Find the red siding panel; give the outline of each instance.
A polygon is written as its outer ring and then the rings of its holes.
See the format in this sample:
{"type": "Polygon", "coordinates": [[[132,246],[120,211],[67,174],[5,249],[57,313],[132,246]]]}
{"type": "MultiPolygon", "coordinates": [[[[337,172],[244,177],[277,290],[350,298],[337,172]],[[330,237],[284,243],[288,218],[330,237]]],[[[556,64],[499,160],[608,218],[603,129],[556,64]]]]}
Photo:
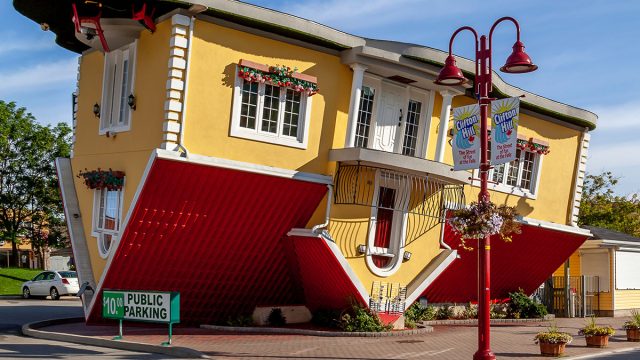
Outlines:
{"type": "Polygon", "coordinates": [[[351,298],[363,305],[368,305],[360,295],[355,286],[338,261],[329,247],[323,239],[312,237],[290,237],[298,257],[301,278],[304,288],[305,302],[312,311],[319,309],[343,309],[349,307],[351,298]]]}
{"type": "MultiPolygon", "coordinates": [[[[282,239],[291,228],[304,227],[326,193],[326,185],[271,176],[156,158],[103,283],[103,289],[117,289],[179,291],[181,295],[181,318],[183,323],[215,323],[243,314],[250,314],[256,305],[297,304],[303,302],[303,293],[295,284],[282,239]]],[[[90,321],[97,321],[101,315],[101,304],[99,299],[90,316],[90,321]]]]}
{"type": "MultiPolygon", "coordinates": [[[[522,234],[513,236],[513,242],[507,244],[498,237],[491,237],[491,296],[495,299],[502,299],[508,297],[508,293],[522,288],[526,293],[530,294],[552,274],[587,238],[586,236],[542,228],[534,226],[522,225],[522,234]]],[[[456,302],[463,303],[477,300],[477,250],[469,251],[458,248],[461,240],[453,234],[451,229],[447,224],[445,232],[445,242],[455,249],[459,249],[460,258],[453,262],[423,293],[427,298],[429,302],[456,302]]],[[[476,242],[467,242],[471,245],[476,242]]]]}

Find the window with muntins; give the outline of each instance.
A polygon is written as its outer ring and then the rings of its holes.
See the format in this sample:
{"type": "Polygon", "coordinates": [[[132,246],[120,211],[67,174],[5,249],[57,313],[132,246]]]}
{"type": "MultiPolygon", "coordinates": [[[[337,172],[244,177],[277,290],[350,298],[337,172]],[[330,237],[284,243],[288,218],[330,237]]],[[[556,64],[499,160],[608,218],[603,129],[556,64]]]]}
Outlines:
{"type": "MultiPolygon", "coordinates": [[[[511,189],[519,189],[526,193],[533,194],[537,192],[536,185],[536,180],[540,159],[540,155],[532,152],[516,149],[516,159],[508,163],[496,165],[489,172],[488,177],[493,183],[493,187],[498,190],[507,191],[511,189]]],[[[490,143],[489,145],[489,159],[490,157],[490,143]]]]}
{"type": "Polygon", "coordinates": [[[306,148],[308,125],[308,120],[311,100],[307,94],[295,91],[290,88],[277,86],[265,83],[247,81],[237,76],[231,132],[231,136],[246,138],[254,140],[302,148],[306,148]]]}
{"type": "Polygon", "coordinates": [[[105,55],[102,98],[101,104],[100,123],[100,133],[126,131],[130,129],[131,109],[128,104],[128,96],[133,93],[133,79],[135,56],[135,42],[131,44],[110,52],[105,55]]]}
{"type": "Polygon", "coordinates": [[[94,197],[94,213],[93,236],[97,237],[98,243],[98,248],[101,256],[105,258],[108,254],[112,243],[118,235],[120,229],[122,198],[122,190],[96,189],[94,197]]]}
{"type": "Polygon", "coordinates": [[[357,121],[355,140],[355,147],[367,148],[373,110],[374,97],[375,93],[374,89],[363,85],[360,101],[359,110],[357,121]]]}
{"type": "Polygon", "coordinates": [[[408,110],[406,120],[405,131],[402,151],[403,155],[415,156],[416,149],[418,137],[419,123],[420,116],[421,112],[422,103],[414,100],[410,100],[408,106],[408,110]]]}

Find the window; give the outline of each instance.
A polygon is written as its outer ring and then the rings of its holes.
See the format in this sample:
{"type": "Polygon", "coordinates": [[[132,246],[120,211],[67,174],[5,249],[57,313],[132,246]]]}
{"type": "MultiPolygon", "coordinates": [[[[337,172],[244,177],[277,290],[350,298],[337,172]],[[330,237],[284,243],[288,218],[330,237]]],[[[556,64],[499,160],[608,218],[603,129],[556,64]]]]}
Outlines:
{"type": "Polygon", "coordinates": [[[405,131],[402,151],[403,155],[415,156],[416,148],[418,137],[419,123],[422,104],[420,101],[410,100],[408,106],[408,111],[406,119],[405,131]]]}
{"type": "Polygon", "coordinates": [[[357,121],[355,140],[355,147],[367,148],[372,115],[373,113],[373,105],[375,92],[373,88],[365,86],[363,86],[360,100],[359,111],[357,121]]]}
{"type": "Polygon", "coordinates": [[[100,189],[95,191],[94,196],[94,212],[93,231],[92,235],[98,239],[98,248],[101,256],[106,259],[112,243],[118,235],[120,228],[122,201],[122,190],[116,190],[100,189]]]}
{"type": "MultiPolygon", "coordinates": [[[[516,159],[508,163],[496,165],[489,172],[488,179],[494,183],[489,186],[495,190],[506,192],[520,192],[520,195],[534,195],[537,191],[536,187],[537,183],[538,170],[541,160],[540,155],[532,152],[516,149],[516,159]]],[[[490,152],[491,146],[489,142],[488,150],[490,159],[490,152]]]]}
{"type": "Polygon", "coordinates": [[[110,52],[105,55],[105,59],[100,119],[100,135],[109,132],[118,132],[130,130],[130,124],[131,110],[128,104],[128,96],[133,93],[133,79],[135,56],[135,42],[131,44],[110,52]]]}
{"type": "Polygon", "coordinates": [[[306,148],[308,136],[309,112],[311,105],[311,99],[307,94],[295,91],[291,88],[275,86],[271,84],[247,81],[236,75],[236,83],[234,97],[234,104],[230,136],[240,137],[260,141],[301,148],[306,148]]]}

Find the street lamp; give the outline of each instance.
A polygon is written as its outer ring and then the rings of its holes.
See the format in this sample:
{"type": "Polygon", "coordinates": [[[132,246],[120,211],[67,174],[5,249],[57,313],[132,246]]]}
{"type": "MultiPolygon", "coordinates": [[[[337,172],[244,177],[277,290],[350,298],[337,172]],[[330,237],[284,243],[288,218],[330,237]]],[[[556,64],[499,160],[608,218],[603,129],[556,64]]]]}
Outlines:
{"type": "MultiPolygon", "coordinates": [[[[538,67],[533,64],[530,58],[524,51],[524,46],[520,40],[520,28],[518,23],[513,17],[504,17],[497,20],[490,29],[488,48],[487,44],[487,38],[484,34],[478,39],[478,34],[472,27],[466,26],[457,29],[451,37],[449,45],[449,54],[445,61],[445,65],[434,82],[439,85],[452,86],[460,85],[468,81],[455,63],[455,59],[452,54],[452,47],[455,36],[462,31],[468,30],[474,34],[475,40],[475,93],[480,108],[481,128],[481,157],[480,172],[481,190],[478,197],[479,203],[489,203],[490,197],[487,187],[489,166],[488,155],[487,109],[491,104],[493,98],[489,98],[489,93],[492,89],[492,38],[493,32],[497,25],[506,20],[513,22],[517,32],[517,39],[513,47],[513,51],[500,70],[507,73],[525,73],[535,71],[538,67]]],[[[472,358],[476,360],[496,359],[490,347],[490,235],[479,240],[478,249],[478,349],[472,358]]]]}

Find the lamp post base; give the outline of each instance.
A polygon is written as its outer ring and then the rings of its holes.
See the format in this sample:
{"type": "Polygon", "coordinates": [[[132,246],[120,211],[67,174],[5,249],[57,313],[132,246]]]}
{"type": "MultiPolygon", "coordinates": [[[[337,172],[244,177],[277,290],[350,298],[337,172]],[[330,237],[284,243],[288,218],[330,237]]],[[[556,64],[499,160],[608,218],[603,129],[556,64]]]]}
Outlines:
{"type": "Polygon", "coordinates": [[[474,354],[473,355],[473,360],[495,360],[496,356],[495,355],[491,349],[486,349],[488,350],[479,350],[474,354]]]}
{"type": "Polygon", "coordinates": [[[496,358],[495,354],[489,349],[485,350],[479,350],[474,354],[473,359],[474,360],[495,360],[496,358]]]}

